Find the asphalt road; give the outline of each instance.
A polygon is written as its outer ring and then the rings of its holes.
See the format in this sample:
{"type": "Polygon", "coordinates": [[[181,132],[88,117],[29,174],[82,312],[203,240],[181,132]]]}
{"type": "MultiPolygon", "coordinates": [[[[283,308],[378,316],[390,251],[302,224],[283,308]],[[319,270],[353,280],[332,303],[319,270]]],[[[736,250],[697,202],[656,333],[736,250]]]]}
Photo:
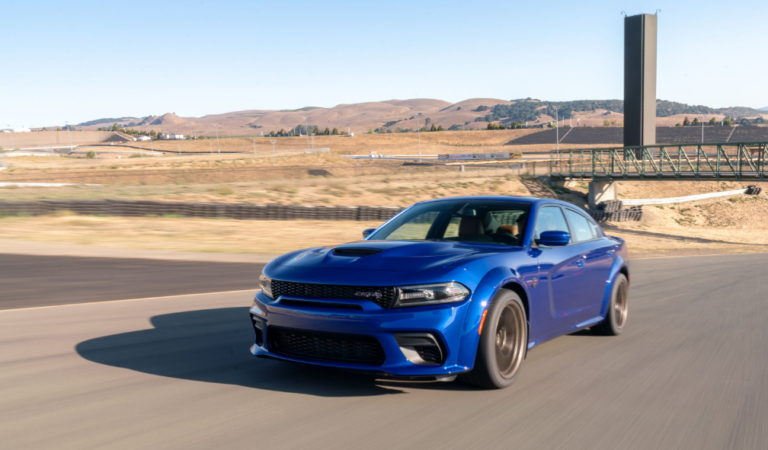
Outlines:
{"type": "MultiPolygon", "coordinates": [[[[768,303],[764,280],[768,255],[727,256],[640,260],[633,263],[628,329],[620,337],[598,337],[583,333],[558,338],[531,351],[514,386],[500,391],[480,391],[454,383],[396,383],[353,374],[252,358],[247,351],[252,337],[247,311],[253,291],[192,295],[144,300],[0,311],[0,449],[174,448],[381,449],[405,448],[600,449],[767,449],[768,445],[768,303]]],[[[52,283],[43,276],[28,275],[44,286],[52,283]]]]}
{"type": "Polygon", "coordinates": [[[173,295],[253,289],[258,287],[258,277],[264,264],[222,263],[136,259],[47,256],[36,256],[9,254],[0,254],[0,310],[53,305],[94,302],[173,295]]]}

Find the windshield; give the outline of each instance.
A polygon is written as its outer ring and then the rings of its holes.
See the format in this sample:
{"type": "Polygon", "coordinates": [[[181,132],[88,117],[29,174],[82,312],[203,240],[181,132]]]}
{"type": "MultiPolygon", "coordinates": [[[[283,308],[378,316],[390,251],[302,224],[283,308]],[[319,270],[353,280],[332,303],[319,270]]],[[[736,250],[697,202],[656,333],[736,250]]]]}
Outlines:
{"type": "Polygon", "coordinates": [[[499,201],[474,201],[444,201],[421,204],[411,208],[378,230],[371,238],[378,240],[411,240],[415,241],[432,240],[498,244],[516,246],[520,246],[524,235],[530,204],[499,201]]]}

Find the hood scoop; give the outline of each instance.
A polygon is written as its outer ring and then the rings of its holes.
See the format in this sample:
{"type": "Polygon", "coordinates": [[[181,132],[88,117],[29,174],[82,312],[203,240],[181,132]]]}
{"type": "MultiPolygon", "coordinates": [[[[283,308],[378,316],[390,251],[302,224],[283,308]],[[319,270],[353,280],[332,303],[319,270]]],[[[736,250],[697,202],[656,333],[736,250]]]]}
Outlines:
{"type": "Polygon", "coordinates": [[[359,248],[336,248],[332,251],[334,255],[343,256],[354,256],[358,257],[367,256],[380,253],[384,250],[377,249],[359,248]]]}

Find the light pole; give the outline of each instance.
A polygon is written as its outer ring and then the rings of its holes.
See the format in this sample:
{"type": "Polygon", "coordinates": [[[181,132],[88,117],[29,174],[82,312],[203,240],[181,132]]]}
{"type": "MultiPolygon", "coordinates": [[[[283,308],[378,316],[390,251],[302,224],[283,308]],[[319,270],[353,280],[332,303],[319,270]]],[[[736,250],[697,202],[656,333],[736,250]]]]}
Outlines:
{"type": "Polygon", "coordinates": [[[254,151],[254,155],[256,155],[256,140],[254,136],[253,141],[254,151]]]}
{"type": "Polygon", "coordinates": [[[277,165],[276,164],[275,160],[276,156],[275,149],[275,145],[276,141],[274,140],[269,141],[271,142],[273,149],[273,166],[277,165]]]}
{"type": "Polygon", "coordinates": [[[418,141],[419,161],[420,162],[422,162],[421,148],[420,145],[420,129],[419,125],[418,116],[422,113],[420,113],[416,115],[417,129],[418,141]]]}
{"type": "Polygon", "coordinates": [[[554,108],[556,115],[556,119],[555,124],[556,122],[556,150],[559,151],[559,132],[558,119],[559,121],[558,114],[558,107],[556,106],[552,108],[554,108]]]}
{"type": "Polygon", "coordinates": [[[216,130],[217,146],[218,152],[220,155],[220,146],[218,132],[217,128],[217,124],[214,124],[215,130],[216,130]]]}
{"type": "Polygon", "coordinates": [[[70,151],[73,151],[72,143],[71,139],[71,135],[68,123],[68,121],[65,122],[65,123],[67,130],[70,146],[70,151]]]}
{"type": "Polygon", "coordinates": [[[699,119],[701,123],[701,142],[703,145],[704,141],[704,121],[705,115],[703,114],[698,114],[697,116],[699,119]]]}
{"type": "Polygon", "coordinates": [[[310,151],[309,136],[309,131],[307,127],[306,121],[306,117],[303,117],[303,121],[305,129],[306,136],[307,138],[307,146],[308,152],[310,151]]]}

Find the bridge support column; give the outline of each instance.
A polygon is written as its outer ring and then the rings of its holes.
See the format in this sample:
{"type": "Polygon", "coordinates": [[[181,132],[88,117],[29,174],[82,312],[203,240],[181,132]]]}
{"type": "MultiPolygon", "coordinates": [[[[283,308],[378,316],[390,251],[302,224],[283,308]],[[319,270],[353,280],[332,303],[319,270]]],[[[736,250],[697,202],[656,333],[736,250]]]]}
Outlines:
{"type": "Polygon", "coordinates": [[[550,182],[551,185],[555,187],[562,188],[569,188],[578,186],[576,180],[572,179],[561,179],[557,180],[554,180],[550,182]]]}
{"type": "Polygon", "coordinates": [[[603,201],[618,200],[618,194],[617,183],[610,181],[590,181],[588,188],[588,201],[590,209],[597,209],[597,204],[603,201]]]}

